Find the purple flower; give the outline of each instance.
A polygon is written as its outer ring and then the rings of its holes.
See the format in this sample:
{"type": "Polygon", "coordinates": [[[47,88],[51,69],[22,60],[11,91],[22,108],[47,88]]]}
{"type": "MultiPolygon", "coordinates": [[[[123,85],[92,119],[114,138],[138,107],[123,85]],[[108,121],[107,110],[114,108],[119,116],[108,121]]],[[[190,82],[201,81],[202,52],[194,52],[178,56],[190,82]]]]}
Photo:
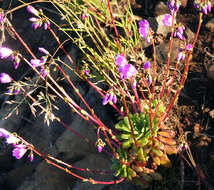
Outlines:
{"type": "Polygon", "coordinates": [[[40,18],[32,17],[28,19],[30,20],[28,21],[33,22],[37,22],[39,19],[40,18]]]}
{"type": "Polygon", "coordinates": [[[40,58],[42,59],[31,59],[30,64],[31,62],[32,67],[40,67],[40,71],[39,71],[42,75],[43,77],[47,77],[46,76],[48,72],[49,71],[45,68],[44,64],[46,63],[47,57],[48,56],[44,56],[42,57],[40,58]]]}
{"type": "Polygon", "coordinates": [[[179,52],[177,56],[177,61],[184,60],[185,58],[185,54],[181,51],[183,50],[179,49],[179,52]]]}
{"type": "Polygon", "coordinates": [[[0,128],[0,139],[2,137],[6,138],[6,143],[9,144],[17,144],[20,140],[12,134],[3,128],[0,128]]]}
{"type": "Polygon", "coordinates": [[[40,12],[32,6],[30,5],[28,6],[27,7],[27,11],[32,14],[36,16],[40,16],[39,15],[40,12]]]}
{"type": "Polygon", "coordinates": [[[19,66],[20,62],[21,61],[19,56],[17,55],[12,55],[10,58],[12,62],[13,60],[14,66],[14,67],[16,70],[19,66]]]}
{"type": "Polygon", "coordinates": [[[209,0],[207,6],[207,11],[210,12],[211,12],[211,2],[209,0]]]}
{"type": "Polygon", "coordinates": [[[90,70],[88,69],[84,71],[85,75],[88,76],[89,76],[90,70]]]}
{"type": "Polygon", "coordinates": [[[146,81],[148,85],[151,85],[152,83],[152,77],[149,75],[146,81]]]}
{"type": "Polygon", "coordinates": [[[0,76],[0,83],[10,83],[13,79],[6,73],[1,73],[0,76]]]}
{"type": "Polygon", "coordinates": [[[140,36],[146,39],[147,39],[147,43],[150,43],[151,39],[151,37],[149,35],[149,22],[148,21],[144,19],[145,20],[140,21],[139,24],[139,30],[140,36]]]}
{"type": "Polygon", "coordinates": [[[148,62],[144,63],[143,69],[144,68],[146,70],[148,70],[150,67],[151,65],[149,60],[148,62]]]}
{"type": "Polygon", "coordinates": [[[174,10],[176,14],[176,12],[177,12],[181,4],[180,1],[176,1],[176,2],[175,4],[175,0],[169,0],[167,3],[168,6],[171,12],[172,15],[174,10]]]}
{"type": "Polygon", "coordinates": [[[195,8],[198,9],[205,14],[208,14],[206,13],[211,12],[211,1],[202,1],[202,2],[198,0],[195,0],[194,5],[195,8]]]}
{"type": "Polygon", "coordinates": [[[116,65],[120,67],[123,67],[128,63],[126,57],[122,55],[117,54],[116,59],[116,65]]]}
{"type": "Polygon", "coordinates": [[[174,32],[174,37],[178,37],[181,41],[182,40],[184,39],[183,32],[185,28],[183,25],[181,25],[176,29],[178,30],[174,32]]]}
{"type": "Polygon", "coordinates": [[[186,51],[190,51],[192,48],[192,44],[187,44],[186,47],[186,51]]]}
{"type": "Polygon", "coordinates": [[[20,61],[16,61],[15,63],[14,61],[14,68],[17,69],[19,67],[20,61]]]}
{"type": "Polygon", "coordinates": [[[4,20],[4,15],[3,10],[0,14],[0,24],[2,24],[4,20]]]}
{"type": "Polygon", "coordinates": [[[45,48],[39,47],[38,49],[41,53],[45,53],[43,54],[49,55],[49,53],[45,48]]]}
{"type": "Polygon", "coordinates": [[[22,158],[27,151],[27,149],[25,145],[19,144],[21,145],[16,145],[12,152],[12,154],[15,158],[16,156],[16,159],[18,159],[22,158]]]}
{"type": "Polygon", "coordinates": [[[48,72],[47,69],[46,70],[44,66],[41,66],[40,71],[39,72],[43,75],[41,76],[46,77],[48,72]]]}
{"type": "Polygon", "coordinates": [[[117,99],[116,95],[113,95],[112,101],[115,105],[117,103],[117,99]]]}
{"type": "Polygon", "coordinates": [[[20,89],[15,89],[14,92],[15,96],[16,95],[20,93],[20,89]]]}
{"type": "Polygon", "coordinates": [[[137,74],[137,71],[134,65],[130,64],[125,65],[121,70],[120,73],[121,73],[121,77],[122,79],[126,79],[131,77],[137,74]]]}
{"type": "Polygon", "coordinates": [[[34,157],[34,155],[32,151],[31,151],[29,155],[28,156],[28,157],[31,163],[33,161],[34,157]]]}
{"type": "Polygon", "coordinates": [[[6,130],[4,128],[0,128],[0,138],[3,137],[7,138],[9,135],[10,137],[10,133],[6,130]]]}
{"type": "Polygon", "coordinates": [[[168,6],[170,10],[173,10],[175,2],[174,0],[169,0],[167,3],[168,6]]]}
{"type": "Polygon", "coordinates": [[[133,81],[132,88],[135,89],[136,89],[137,83],[138,82],[134,79],[133,81]]]}
{"type": "Polygon", "coordinates": [[[103,106],[107,104],[110,100],[109,101],[110,95],[108,92],[104,97],[102,103],[103,106]]]}
{"type": "Polygon", "coordinates": [[[98,147],[98,152],[102,152],[102,151],[104,147],[105,146],[98,146],[97,149],[98,147]]]}
{"type": "Polygon", "coordinates": [[[150,27],[148,26],[150,26],[148,21],[145,19],[143,21],[142,19],[139,23],[139,27],[148,28],[150,27]]]}
{"type": "Polygon", "coordinates": [[[43,20],[35,17],[32,17],[28,20],[32,22],[32,26],[34,29],[35,30],[40,27],[41,27],[43,22],[41,21],[43,20]]]}
{"type": "Polygon", "coordinates": [[[1,59],[5,59],[9,57],[13,52],[12,50],[6,47],[0,47],[0,57],[1,59]]]}
{"type": "Polygon", "coordinates": [[[194,7],[197,9],[201,8],[200,7],[198,3],[194,3],[194,7]]]}
{"type": "Polygon", "coordinates": [[[107,93],[104,97],[102,103],[103,106],[107,104],[107,103],[111,101],[115,104],[116,104],[117,100],[116,94],[115,96],[112,92],[109,93],[107,93]]]}
{"type": "Polygon", "coordinates": [[[44,29],[47,30],[50,26],[50,21],[48,20],[47,19],[44,23],[44,29]]]}
{"type": "Polygon", "coordinates": [[[99,138],[96,143],[97,149],[98,147],[98,152],[101,152],[103,149],[105,145],[105,142],[101,141],[103,140],[99,138]]]}
{"type": "MultiPolygon", "coordinates": [[[[11,95],[15,94],[13,95],[16,95],[20,93],[20,89],[18,88],[14,89],[9,89],[7,93],[7,94],[11,95]]],[[[0,137],[1,137],[1,136],[0,135],[0,137]]]]}
{"type": "Polygon", "coordinates": [[[145,28],[141,27],[139,29],[140,36],[146,39],[149,34],[149,28],[145,28]]]}
{"type": "Polygon", "coordinates": [[[202,8],[202,12],[206,15],[207,15],[207,6],[205,6],[202,8]]]}
{"type": "Polygon", "coordinates": [[[163,20],[162,20],[164,25],[167,26],[172,26],[172,16],[170,14],[166,14],[163,20]]]}
{"type": "Polygon", "coordinates": [[[32,23],[32,26],[35,31],[39,26],[39,22],[34,22],[36,23],[32,23]]]}
{"type": "Polygon", "coordinates": [[[6,143],[9,144],[16,144],[21,140],[19,139],[13,135],[11,134],[7,137],[6,138],[6,143]]]}
{"type": "Polygon", "coordinates": [[[44,61],[39,59],[31,59],[31,61],[30,62],[33,67],[38,67],[44,65],[44,61]]]}

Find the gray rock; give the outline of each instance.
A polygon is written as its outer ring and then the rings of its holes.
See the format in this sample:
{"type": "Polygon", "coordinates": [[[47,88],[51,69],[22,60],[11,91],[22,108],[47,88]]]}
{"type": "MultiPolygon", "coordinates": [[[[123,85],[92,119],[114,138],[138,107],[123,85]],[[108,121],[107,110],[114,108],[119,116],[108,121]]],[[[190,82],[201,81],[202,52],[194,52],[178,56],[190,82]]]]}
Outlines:
{"type": "Polygon", "coordinates": [[[208,68],[207,73],[207,77],[210,79],[214,80],[214,65],[212,65],[208,68]]]}
{"type": "MultiPolygon", "coordinates": [[[[64,58],[62,58],[63,64],[61,66],[64,71],[69,77],[71,81],[75,84],[80,81],[80,78],[77,76],[75,66],[74,64],[78,64],[77,63],[78,50],[79,51],[74,45],[71,50],[68,52],[73,62],[73,63],[66,57],[68,56],[64,56],[64,58]]],[[[65,81],[65,82],[69,84],[69,83],[66,78],[65,81]]]]}
{"type": "Polygon", "coordinates": [[[205,28],[207,28],[212,32],[214,32],[214,18],[211,18],[207,23],[205,26],[207,27],[205,28]]]}
{"type": "Polygon", "coordinates": [[[189,27],[185,26],[185,28],[184,33],[186,38],[189,43],[192,43],[194,39],[195,35],[191,30],[189,27]]]}
{"type": "MultiPolygon", "coordinates": [[[[69,160],[74,159],[80,157],[86,157],[88,154],[96,152],[94,145],[90,144],[79,137],[73,133],[69,130],[66,130],[57,140],[54,148],[55,152],[55,155],[61,155],[62,160],[69,160]]],[[[93,126],[91,126],[85,121],[77,115],[76,115],[73,120],[69,127],[94,143],[94,139],[96,139],[96,134],[94,130],[93,126]]]]}
{"type": "Polygon", "coordinates": [[[155,7],[155,16],[164,15],[162,14],[167,14],[168,13],[169,15],[169,9],[167,5],[165,5],[167,4],[161,1],[159,1],[155,7]]]}
{"type": "Polygon", "coordinates": [[[38,166],[35,172],[35,174],[25,181],[18,189],[19,190],[64,190],[72,189],[72,187],[74,184],[75,180],[69,175],[65,172],[54,167],[50,165],[49,165],[44,161],[38,166]]]}
{"type": "MultiPolygon", "coordinates": [[[[81,160],[76,163],[75,162],[75,166],[83,168],[87,168],[93,170],[110,171],[111,167],[111,163],[110,158],[109,160],[107,156],[102,155],[102,153],[99,153],[95,154],[91,154],[82,160],[81,160]]],[[[83,181],[78,180],[74,187],[74,189],[83,190],[92,189],[96,190],[100,190],[104,188],[107,185],[100,184],[96,184],[81,182],[83,181]]],[[[103,174],[88,172],[80,173],[86,178],[91,178],[95,180],[102,181],[111,181],[113,177],[113,173],[111,174],[103,174]]]]}
{"type": "Polygon", "coordinates": [[[163,23],[163,19],[165,18],[165,14],[160,15],[155,17],[152,17],[148,19],[151,26],[152,30],[158,34],[162,34],[165,38],[167,35],[167,34],[171,32],[171,27],[169,26],[165,26],[163,23]]]}
{"type": "MultiPolygon", "coordinates": [[[[169,42],[166,42],[161,44],[156,47],[156,52],[157,60],[158,62],[166,64],[167,62],[169,47],[169,42]]],[[[174,40],[173,38],[173,44],[171,54],[171,61],[175,61],[177,59],[177,55],[179,50],[179,40],[175,38],[174,40]]]]}

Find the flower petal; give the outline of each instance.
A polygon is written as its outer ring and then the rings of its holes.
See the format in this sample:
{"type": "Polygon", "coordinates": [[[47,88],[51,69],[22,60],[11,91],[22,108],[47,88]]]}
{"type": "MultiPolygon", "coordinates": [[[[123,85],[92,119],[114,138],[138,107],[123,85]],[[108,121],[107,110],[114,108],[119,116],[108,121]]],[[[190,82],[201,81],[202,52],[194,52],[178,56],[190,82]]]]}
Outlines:
{"type": "Polygon", "coordinates": [[[11,76],[6,73],[1,73],[0,76],[0,83],[10,83],[13,79],[10,77],[11,76]]]}

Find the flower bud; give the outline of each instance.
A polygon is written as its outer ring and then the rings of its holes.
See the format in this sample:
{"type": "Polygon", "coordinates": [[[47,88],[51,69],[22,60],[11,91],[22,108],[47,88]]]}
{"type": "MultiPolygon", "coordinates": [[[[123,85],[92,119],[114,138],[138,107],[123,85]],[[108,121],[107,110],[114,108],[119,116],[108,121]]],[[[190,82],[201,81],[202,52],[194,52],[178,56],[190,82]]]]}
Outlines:
{"type": "Polygon", "coordinates": [[[4,47],[0,47],[0,57],[1,59],[5,59],[9,57],[13,52],[11,49],[4,47]]]}
{"type": "Polygon", "coordinates": [[[143,67],[146,71],[147,70],[151,67],[150,61],[147,61],[146,64],[145,62],[143,67]]]}
{"type": "Polygon", "coordinates": [[[30,5],[28,6],[27,7],[27,11],[32,14],[36,16],[39,16],[39,11],[32,6],[30,5]]]}
{"type": "Polygon", "coordinates": [[[0,76],[0,83],[4,83],[2,84],[6,83],[10,83],[13,79],[10,77],[11,76],[6,73],[1,73],[0,76]]]}
{"type": "Polygon", "coordinates": [[[38,49],[41,53],[45,53],[43,54],[49,55],[49,53],[45,48],[39,47],[38,49]]]}

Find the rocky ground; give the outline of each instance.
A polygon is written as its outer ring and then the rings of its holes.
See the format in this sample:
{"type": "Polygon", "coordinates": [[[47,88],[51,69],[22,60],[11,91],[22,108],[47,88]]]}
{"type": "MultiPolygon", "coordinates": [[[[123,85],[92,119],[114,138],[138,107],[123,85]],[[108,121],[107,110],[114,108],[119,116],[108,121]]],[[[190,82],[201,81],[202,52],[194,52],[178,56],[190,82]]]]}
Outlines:
{"type": "MultiPolygon", "coordinates": [[[[198,176],[194,168],[191,168],[186,161],[178,156],[173,158],[173,169],[162,169],[163,181],[153,184],[149,189],[157,190],[184,189],[192,190],[201,188],[201,190],[209,190],[214,189],[214,148],[213,144],[214,124],[214,36],[214,11],[203,18],[203,24],[196,47],[194,51],[188,78],[185,86],[179,98],[179,103],[175,110],[178,120],[178,127],[182,127],[187,137],[189,143],[195,160],[201,170],[201,176],[203,170],[203,180],[199,181],[198,176]]],[[[71,164],[81,167],[86,167],[90,166],[91,169],[101,169],[110,170],[111,160],[107,158],[105,154],[99,153],[99,155],[94,147],[80,139],[54,121],[49,127],[43,123],[43,116],[34,117],[26,103],[20,106],[18,115],[12,115],[8,120],[2,120],[13,106],[4,104],[9,98],[3,94],[6,90],[7,85],[0,85],[0,126],[18,134],[28,141],[33,143],[41,152],[50,154],[71,164]]],[[[17,160],[11,156],[11,147],[6,146],[3,140],[0,140],[0,190],[66,190],[70,189],[81,190],[87,189],[108,190],[124,190],[128,189],[137,190],[142,189],[127,182],[115,185],[93,185],[88,183],[84,183],[57,169],[49,165],[39,157],[35,157],[33,163],[29,162],[28,158],[17,160]]],[[[33,31],[28,20],[29,16],[25,9],[20,9],[12,14],[12,20],[18,32],[37,55],[41,56],[37,50],[38,46],[42,46],[49,50],[58,45],[44,29],[33,31]]],[[[149,18],[151,22],[157,25],[156,30],[165,37],[168,31],[163,28],[158,20],[167,10],[163,3],[158,3],[154,0],[148,1],[136,1],[132,2],[135,14],[144,18],[149,18]]],[[[73,80],[86,99],[101,119],[109,126],[114,126],[110,115],[108,114],[110,108],[103,109],[100,98],[96,92],[73,76],[73,80]]],[[[66,123],[71,127],[88,138],[93,140],[96,135],[90,126],[69,110],[69,109],[63,102],[59,101],[58,103],[59,111],[55,112],[66,123]]],[[[186,37],[191,42],[196,31],[197,17],[197,13],[191,6],[191,1],[182,1],[182,7],[178,18],[186,27],[186,37]]],[[[17,71],[14,70],[12,63],[0,60],[0,71],[9,73],[16,79],[22,78],[24,73],[32,77],[33,75],[25,65],[21,65],[17,71]]],[[[164,63],[167,51],[167,44],[160,44],[157,48],[157,54],[160,65],[164,63]]],[[[15,39],[9,40],[8,34],[7,37],[6,45],[14,49],[18,49],[24,53],[24,49],[15,39]]],[[[40,4],[37,8],[43,7],[50,17],[62,22],[61,18],[45,4],[40,4]]],[[[66,47],[74,60],[78,59],[78,53],[75,46],[67,43],[66,47]]],[[[92,176],[100,180],[108,180],[112,179],[112,175],[106,176],[93,174],[92,176]]],[[[9,5],[9,0],[0,2],[3,9],[7,9],[9,5]]],[[[68,91],[76,101],[80,101],[74,94],[72,90],[68,91]]],[[[17,101],[22,101],[22,96],[12,97],[17,101]]],[[[67,61],[63,54],[59,53],[60,59],[67,61]]],[[[17,6],[17,2],[14,0],[12,6],[17,6]]],[[[62,34],[58,33],[61,39],[65,38],[62,34]]],[[[178,55],[173,51],[174,58],[178,55]]]]}

